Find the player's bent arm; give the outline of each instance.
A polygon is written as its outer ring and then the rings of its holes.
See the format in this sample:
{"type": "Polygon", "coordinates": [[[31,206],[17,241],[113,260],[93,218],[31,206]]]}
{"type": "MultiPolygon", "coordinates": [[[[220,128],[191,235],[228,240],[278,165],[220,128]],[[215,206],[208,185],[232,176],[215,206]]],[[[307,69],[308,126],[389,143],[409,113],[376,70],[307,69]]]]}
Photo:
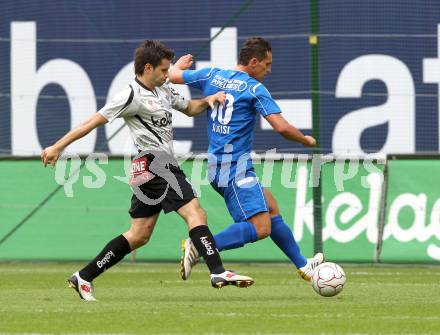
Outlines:
{"type": "Polygon", "coordinates": [[[316,140],[311,136],[305,135],[299,130],[288,122],[281,114],[271,114],[266,117],[266,119],[272,127],[272,128],[286,139],[296,141],[301,143],[308,147],[312,147],[316,145],[316,140]]]}
{"type": "Polygon", "coordinates": [[[60,139],[54,144],[44,149],[41,155],[41,158],[43,162],[45,167],[46,167],[48,163],[54,166],[59,157],[61,153],[68,145],[77,140],[83,137],[99,126],[104,124],[109,121],[99,113],[95,113],[95,114],[85,121],[70,131],[60,139]]]}
{"type": "Polygon", "coordinates": [[[213,95],[208,96],[202,99],[192,100],[190,100],[186,109],[181,111],[188,116],[195,116],[205,111],[209,107],[214,108],[215,104],[218,103],[222,105],[223,107],[225,104],[226,96],[224,92],[220,91],[213,95]]]}
{"type": "Polygon", "coordinates": [[[190,53],[179,58],[177,61],[169,71],[168,73],[168,77],[171,82],[175,84],[185,84],[183,77],[183,71],[190,68],[193,62],[193,57],[190,53]]]}
{"type": "Polygon", "coordinates": [[[181,111],[188,116],[192,117],[197,115],[203,112],[207,109],[209,105],[205,98],[203,99],[190,100],[186,109],[181,111]]]}
{"type": "Polygon", "coordinates": [[[185,84],[183,77],[183,70],[177,69],[174,68],[174,67],[169,70],[168,75],[169,80],[174,84],[185,84]]]}

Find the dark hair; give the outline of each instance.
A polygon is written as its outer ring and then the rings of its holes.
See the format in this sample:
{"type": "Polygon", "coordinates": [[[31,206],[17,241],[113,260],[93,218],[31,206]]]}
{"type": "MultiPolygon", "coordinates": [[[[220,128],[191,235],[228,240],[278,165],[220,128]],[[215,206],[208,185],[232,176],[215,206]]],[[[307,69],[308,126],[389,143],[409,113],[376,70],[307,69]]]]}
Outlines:
{"type": "Polygon", "coordinates": [[[248,65],[250,60],[255,57],[260,61],[264,59],[267,55],[267,53],[272,51],[270,43],[264,39],[260,37],[251,37],[245,41],[241,49],[240,50],[239,59],[238,63],[245,66],[248,65]]]}
{"type": "Polygon", "coordinates": [[[174,51],[164,46],[160,41],[154,40],[144,40],[135,51],[134,56],[134,64],[135,74],[143,75],[145,64],[150,63],[153,67],[157,67],[163,59],[167,59],[171,61],[174,57],[174,51]]]}

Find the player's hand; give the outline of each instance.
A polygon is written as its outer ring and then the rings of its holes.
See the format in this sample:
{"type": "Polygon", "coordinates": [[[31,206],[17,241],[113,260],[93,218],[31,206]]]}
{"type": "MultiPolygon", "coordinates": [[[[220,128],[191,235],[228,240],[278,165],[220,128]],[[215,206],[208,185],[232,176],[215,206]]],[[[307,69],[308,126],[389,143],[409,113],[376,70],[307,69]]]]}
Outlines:
{"type": "Polygon", "coordinates": [[[190,53],[179,58],[173,66],[180,70],[184,70],[189,69],[192,65],[194,60],[192,55],[190,53]]]}
{"type": "Polygon", "coordinates": [[[306,141],[305,145],[308,147],[315,147],[317,142],[316,141],[312,136],[306,135],[305,137],[306,141]]]}
{"type": "Polygon", "coordinates": [[[41,155],[41,159],[45,167],[49,164],[53,167],[54,167],[60,155],[61,151],[57,147],[53,145],[46,148],[42,151],[41,155]]]}
{"type": "Polygon", "coordinates": [[[213,95],[208,96],[205,98],[211,109],[213,109],[215,105],[215,103],[219,103],[220,105],[225,106],[226,96],[225,92],[221,91],[213,95]]]}

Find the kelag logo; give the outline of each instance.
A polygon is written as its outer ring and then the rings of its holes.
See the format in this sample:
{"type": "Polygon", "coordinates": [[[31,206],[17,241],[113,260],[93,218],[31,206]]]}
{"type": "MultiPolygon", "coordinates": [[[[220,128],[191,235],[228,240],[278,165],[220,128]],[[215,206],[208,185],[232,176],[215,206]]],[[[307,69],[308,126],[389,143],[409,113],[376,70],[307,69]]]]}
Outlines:
{"type": "MultiPolygon", "coordinates": [[[[380,221],[380,211],[383,210],[381,200],[383,189],[383,177],[381,171],[373,172],[361,167],[347,179],[335,178],[335,172],[345,164],[337,162],[324,168],[322,178],[326,186],[323,192],[323,208],[322,215],[324,220],[323,235],[324,248],[328,257],[335,257],[347,261],[374,261],[379,239],[380,221]],[[344,187],[341,190],[335,180],[339,180],[344,187]]],[[[440,200],[436,187],[416,170],[412,167],[413,161],[390,161],[390,168],[397,177],[389,179],[383,231],[381,237],[382,251],[378,257],[382,261],[403,261],[410,262],[440,260],[440,200]],[[412,251],[409,256],[408,250],[412,251]]],[[[311,239],[313,235],[313,201],[307,199],[307,187],[311,177],[311,173],[306,166],[298,165],[296,171],[296,188],[295,207],[293,219],[294,235],[297,240],[311,239]]],[[[440,165],[434,161],[426,169],[426,173],[433,173],[440,165]]]]}

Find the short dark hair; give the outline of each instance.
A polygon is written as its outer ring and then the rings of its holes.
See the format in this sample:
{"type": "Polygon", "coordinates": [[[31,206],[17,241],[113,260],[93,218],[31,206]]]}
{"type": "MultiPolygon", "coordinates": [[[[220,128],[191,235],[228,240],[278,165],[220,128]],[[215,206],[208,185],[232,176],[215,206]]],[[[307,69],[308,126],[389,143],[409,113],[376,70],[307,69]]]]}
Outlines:
{"type": "Polygon", "coordinates": [[[238,63],[245,66],[248,65],[250,60],[255,57],[260,61],[264,59],[267,55],[267,53],[272,51],[270,43],[264,39],[260,37],[251,37],[245,41],[241,49],[240,50],[239,59],[238,63]]]}
{"type": "Polygon", "coordinates": [[[159,41],[155,40],[144,40],[135,51],[134,56],[134,64],[135,74],[143,75],[145,64],[150,63],[153,67],[157,67],[163,59],[167,59],[171,61],[174,57],[174,51],[168,48],[163,44],[159,41]]]}

